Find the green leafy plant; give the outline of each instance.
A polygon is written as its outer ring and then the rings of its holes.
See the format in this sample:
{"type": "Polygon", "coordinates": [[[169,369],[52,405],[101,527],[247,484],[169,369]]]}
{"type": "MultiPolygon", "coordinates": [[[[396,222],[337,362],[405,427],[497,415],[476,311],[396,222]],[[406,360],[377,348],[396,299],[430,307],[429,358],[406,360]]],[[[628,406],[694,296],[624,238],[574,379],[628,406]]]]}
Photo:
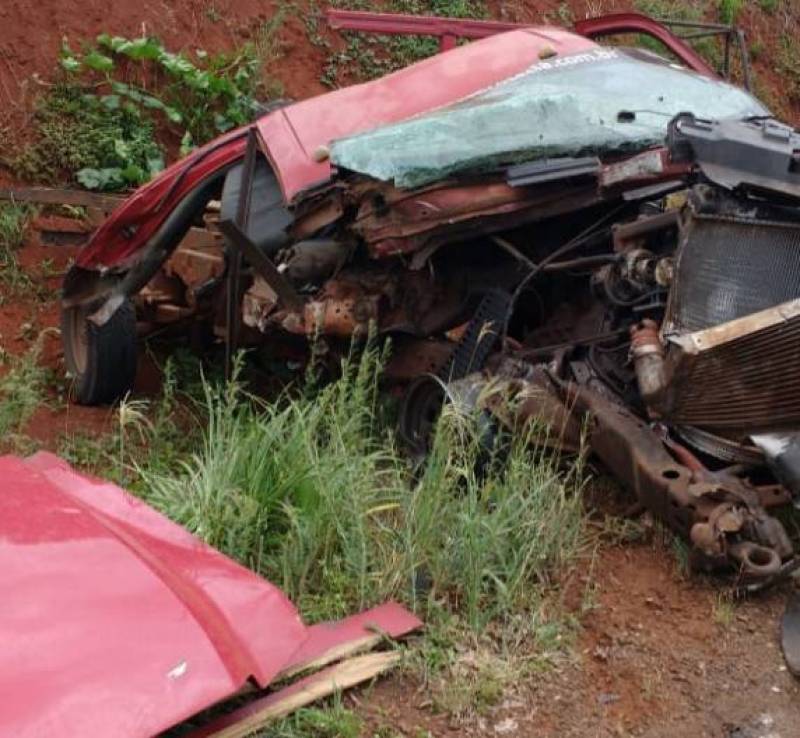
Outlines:
{"type": "Polygon", "coordinates": [[[90,189],[113,190],[140,184],[164,167],[163,153],[155,138],[155,124],[145,113],[133,105],[122,104],[118,96],[110,94],[97,94],[94,88],[67,81],[57,84],[38,101],[34,116],[35,141],[7,163],[20,177],[30,181],[54,183],[69,175],[90,189]]]}
{"type": "Polygon", "coordinates": [[[188,147],[205,141],[251,119],[257,108],[256,93],[260,83],[259,59],[253,46],[249,44],[233,54],[222,53],[213,55],[197,49],[192,57],[183,52],[169,52],[157,38],[149,36],[130,38],[100,34],[94,46],[88,46],[82,54],[74,52],[66,43],[62,46],[61,65],[70,75],[97,74],[110,89],[111,94],[103,96],[105,103],[115,106],[124,102],[137,108],[162,114],[168,122],[183,128],[182,145],[188,147]],[[114,75],[131,71],[131,65],[140,65],[140,84],[117,80],[114,75]],[[146,81],[148,74],[153,80],[148,88],[146,81]]]}
{"type": "MultiPolygon", "coordinates": [[[[70,175],[88,189],[113,190],[140,185],[165,167],[164,149],[158,141],[172,136],[179,139],[182,153],[252,119],[258,108],[256,96],[262,90],[261,61],[255,47],[250,44],[233,53],[211,55],[199,49],[190,54],[169,52],[158,39],[148,36],[129,38],[100,34],[94,43],[84,45],[81,51],[74,51],[65,40],[59,58],[65,77],[40,98],[34,116],[34,140],[20,155],[4,160],[19,176],[32,181],[53,182],[70,175]]],[[[270,26],[259,37],[264,53],[276,30],[270,26]]]]}

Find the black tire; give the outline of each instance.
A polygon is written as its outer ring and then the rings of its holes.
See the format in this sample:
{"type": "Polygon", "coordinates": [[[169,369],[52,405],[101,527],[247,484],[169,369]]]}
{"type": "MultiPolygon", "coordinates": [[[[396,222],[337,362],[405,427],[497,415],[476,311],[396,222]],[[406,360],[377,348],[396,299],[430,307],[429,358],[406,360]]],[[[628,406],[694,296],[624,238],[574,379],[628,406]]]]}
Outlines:
{"type": "Polygon", "coordinates": [[[126,299],[103,326],[99,326],[88,320],[88,316],[97,308],[97,304],[62,308],[61,319],[62,341],[66,366],[73,378],[72,397],[78,404],[87,405],[108,404],[120,399],[133,388],[137,364],[135,307],[126,299]]]}

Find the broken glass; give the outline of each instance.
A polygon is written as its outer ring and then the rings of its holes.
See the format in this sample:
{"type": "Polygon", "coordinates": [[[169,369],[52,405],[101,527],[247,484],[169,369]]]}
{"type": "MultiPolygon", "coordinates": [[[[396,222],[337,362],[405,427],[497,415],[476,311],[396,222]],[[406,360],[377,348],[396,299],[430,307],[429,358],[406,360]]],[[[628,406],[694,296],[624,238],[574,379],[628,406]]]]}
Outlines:
{"type": "Polygon", "coordinates": [[[418,187],[456,174],[481,172],[499,166],[554,157],[633,153],[663,143],[669,121],[680,112],[693,112],[697,117],[716,119],[768,115],[768,111],[746,91],[719,80],[707,78],[641,50],[599,48],[589,52],[543,60],[522,73],[445,108],[331,143],[331,161],[340,168],[350,170],[406,188],[418,187]]]}

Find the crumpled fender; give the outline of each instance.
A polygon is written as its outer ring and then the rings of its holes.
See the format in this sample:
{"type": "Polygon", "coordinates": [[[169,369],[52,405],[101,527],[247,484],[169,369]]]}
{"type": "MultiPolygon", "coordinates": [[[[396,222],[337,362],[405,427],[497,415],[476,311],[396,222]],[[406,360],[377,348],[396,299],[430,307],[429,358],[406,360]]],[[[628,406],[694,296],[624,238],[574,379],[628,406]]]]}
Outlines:
{"type": "Polygon", "coordinates": [[[142,186],[116,209],[94,234],[89,242],[76,258],[76,265],[84,269],[100,271],[111,268],[122,270],[130,266],[137,254],[157,232],[177,204],[200,183],[244,156],[249,125],[225,134],[193,152],[188,156],[172,165],[150,182],[142,186]]]}

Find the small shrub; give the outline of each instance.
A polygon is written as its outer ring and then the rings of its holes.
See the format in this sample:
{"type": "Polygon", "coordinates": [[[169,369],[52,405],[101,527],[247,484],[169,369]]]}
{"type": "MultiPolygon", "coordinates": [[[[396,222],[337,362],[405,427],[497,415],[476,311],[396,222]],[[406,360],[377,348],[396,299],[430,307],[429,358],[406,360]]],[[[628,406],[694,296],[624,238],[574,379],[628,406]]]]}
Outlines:
{"type": "Polygon", "coordinates": [[[718,14],[721,22],[728,25],[734,25],[737,21],[740,12],[744,5],[744,0],[719,0],[718,14]]]}
{"type": "Polygon", "coordinates": [[[164,167],[163,153],[155,140],[155,125],[141,109],[129,104],[123,104],[117,96],[97,94],[90,88],[71,81],[64,81],[51,88],[37,103],[34,118],[36,140],[8,164],[21,177],[29,181],[55,183],[67,176],[92,189],[113,190],[139,185],[164,167]]]}
{"type": "Polygon", "coordinates": [[[127,38],[100,34],[95,46],[88,46],[83,54],[76,54],[66,44],[62,52],[61,65],[69,74],[108,84],[114,103],[126,104],[140,110],[163,115],[167,121],[183,130],[183,143],[185,147],[201,143],[251,119],[257,108],[255,94],[260,82],[259,61],[253,46],[249,44],[236,52],[211,55],[202,50],[196,50],[193,59],[186,54],[169,52],[156,37],[127,38]],[[137,66],[142,85],[118,80],[137,66]],[[154,80],[148,89],[148,76],[154,80]]]}
{"type": "Polygon", "coordinates": [[[274,94],[276,90],[263,84],[261,65],[276,54],[275,37],[282,16],[278,15],[275,23],[266,24],[257,35],[256,42],[233,53],[212,55],[197,49],[192,56],[170,52],[154,37],[127,38],[102,34],[77,53],[65,41],[60,59],[64,77],[39,100],[34,118],[34,141],[19,155],[4,161],[23,179],[49,183],[71,176],[88,189],[117,190],[141,184],[164,168],[164,152],[156,133],[166,131],[180,139],[182,153],[252,119],[258,108],[257,93],[274,94]]]}

